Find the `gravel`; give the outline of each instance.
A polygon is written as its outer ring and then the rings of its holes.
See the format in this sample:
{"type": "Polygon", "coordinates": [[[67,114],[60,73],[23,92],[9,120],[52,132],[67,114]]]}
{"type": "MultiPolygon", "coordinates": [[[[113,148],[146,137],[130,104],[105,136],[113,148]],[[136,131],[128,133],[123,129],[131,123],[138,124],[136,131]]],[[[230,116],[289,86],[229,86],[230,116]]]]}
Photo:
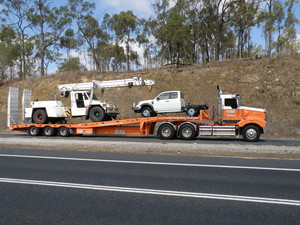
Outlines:
{"type": "Polygon", "coordinates": [[[184,155],[211,156],[229,156],[242,157],[267,158],[300,159],[300,146],[279,146],[267,145],[239,144],[225,144],[189,143],[166,143],[136,142],[119,141],[115,142],[94,140],[89,139],[85,140],[81,139],[80,140],[70,139],[51,139],[40,137],[23,138],[21,137],[9,136],[7,137],[0,137],[0,147],[13,147],[36,148],[40,148],[62,150],[76,150],[87,151],[110,152],[137,153],[148,154],[161,154],[184,155]]]}

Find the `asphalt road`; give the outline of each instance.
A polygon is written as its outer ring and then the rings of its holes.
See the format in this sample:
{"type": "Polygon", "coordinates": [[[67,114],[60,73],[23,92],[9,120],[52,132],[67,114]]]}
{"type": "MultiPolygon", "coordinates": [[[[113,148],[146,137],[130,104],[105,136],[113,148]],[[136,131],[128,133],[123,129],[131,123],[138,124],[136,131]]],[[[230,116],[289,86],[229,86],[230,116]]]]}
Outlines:
{"type": "Polygon", "coordinates": [[[76,151],[34,150],[26,149],[0,148],[0,224],[93,224],[230,224],[300,224],[300,164],[298,160],[245,159],[236,158],[172,156],[133,154],[105,153],[76,151]]]}
{"type": "MultiPolygon", "coordinates": [[[[85,140],[117,142],[123,141],[132,142],[148,142],[159,143],[163,142],[168,143],[187,143],[194,144],[192,143],[223,144],[236,144],[249,145],[249,142],[245,142],[242,138],[222,137],[198,137],[194,140],[183,140],[179,139],[167,140],[162,140],[156,136],[151,135],[147,136],[129,136],[123,135],[119,136],[113,135],[85,135],[83,136],[76,136],[64,138],[59,136],[51,137],[38,137],[40,138],[44,138],[48,140],[51,139],[61,139],[72,140],[70,139],[79,140],[85,140]]],[[[300,146],[300,139],[281,139],[263,138],[263,137],[257,142],[251,142],[251,145],[263,145],[284,146],[300,146]]],[[[25,138],[29,139],[34,137],[28,136],[24,133],[1,133],[0,137],[5,137],[9,138],[12,137],[25,138]]]]}

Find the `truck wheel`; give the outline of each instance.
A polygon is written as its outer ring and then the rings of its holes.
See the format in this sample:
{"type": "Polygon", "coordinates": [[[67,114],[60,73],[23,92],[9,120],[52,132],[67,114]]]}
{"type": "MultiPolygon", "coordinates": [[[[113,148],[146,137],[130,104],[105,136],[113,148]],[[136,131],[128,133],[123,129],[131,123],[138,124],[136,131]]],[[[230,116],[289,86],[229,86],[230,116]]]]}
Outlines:
{"type": "Polygon", "coordinates": [[[40,109],[36,110],[33,114],[33,122],[37,123],[38,124],[44,124],[48,123],[48,117],[45,109],[40,109]]]}
{"type": "Polygon", "coordinates": [[[63,137],[67,137],[70,136],[70,129],[64,126],[60,126],[62,127],[59,127],[58,132],[59,135],[63,137]]]}
{"type": "Polygon", "coordinates": [[[192,107],[188,107],[186,112],[187,116],[191,116],[196,117],[200,115],[200,110],[198,110],[194,107],[190,106],[192,107]]]}
{"type": "Polygon", "coordinates": [[[164,139],[169,140],[174,138],[176,133],[175,129],[174,128],[171,124],[163,124],[159,127],[158,134],[161,139],[164,139]]]}
{"type": "Polygon", "coordinates": [[[189,124],[185,124],[181,126],[179,130],[179,135],[181,139],[186,140],[191,140],[195,139],[195,138],[197,134],[197,133],[193,125],[189,124]]]}
{"type": "Polygon", "coordinates": [[[52,128],[54,127],[47,126],[45,127],[44,127],[43,131],[43,135],[48,136],[52,136],[56,135],[56,129],[52,128]]]}
{"type": "Polygon", "coordinates": [[[259,140],[261,133],[258,127],[254,125],[248,125],[244,127],[242,131],[242,135],[244,140],[248,142],[255,142],[259,140]]]}
{"type": "Polygon", "coordinates": [[[152,111],[150,107],[143,107],[141,111],[142,118],[143,117],[151,117],[152,111]]]}
{"type": "Polygon", "coordinates": [[[104,109],[102,107],[98,106],[91,108],[89,112],[89,116],[92,121],[95,122],[99,122],[104,120],[105,114],[104,109]]]}
{"type": "Polygon", "coordinates": [[[31,136],[37,136],[41,135],[41,129],[35,126],[30,126],[27,131],[27,134],[31,136]]]}

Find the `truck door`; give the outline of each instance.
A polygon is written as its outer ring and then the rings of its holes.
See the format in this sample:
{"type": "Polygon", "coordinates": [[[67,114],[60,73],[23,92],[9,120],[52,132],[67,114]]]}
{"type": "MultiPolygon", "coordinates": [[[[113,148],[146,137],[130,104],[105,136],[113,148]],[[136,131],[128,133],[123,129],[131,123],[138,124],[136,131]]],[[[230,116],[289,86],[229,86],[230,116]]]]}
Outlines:
{"type": "Polygon", "coordinates": [[[160,112],[166,112],[167,108],[168,110],[169,102],[169,93],[163,93],[159,95],[154,101],[154,107],[155,111],[160,112]]]}
{"type": "Polygon", "coordinates": [[[155,99],[154,104],[155,111],[160,112],[170,112],[177,111],[178,105],[180,106],[180,101],[178,97],[178,92],[165,92],[161,94],[155,99]],[[178,102],[179,100],[179,104],[178,102]]]}
{"type": "Polygon", "coordinates": [[[86,109],[84,99],[83,93],[81,92],[76,92],[78,93],[73,93],[74,95],[72,100],[71,98],[71,108],[72,116],[81,116],[86,115],[86,109]]]}
{"type": "Polygon", "coordinates": [[[239,122],[242,118],[242,113],[238,106],[238,103],[236,98],[226,98],[225,100],[224,98],[223,115],[222,113],[223,119],[223,121],[226,123],[235,123],[239,122]]]}

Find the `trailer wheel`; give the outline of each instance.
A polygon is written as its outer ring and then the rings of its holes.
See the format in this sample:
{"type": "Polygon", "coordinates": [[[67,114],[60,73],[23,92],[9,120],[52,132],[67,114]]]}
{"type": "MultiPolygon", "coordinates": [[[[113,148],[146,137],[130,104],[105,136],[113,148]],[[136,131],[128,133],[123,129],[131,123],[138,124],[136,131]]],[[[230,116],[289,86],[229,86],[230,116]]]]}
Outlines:
{"type": "Polygon", "coordinates": [[[181,139],[186,140],[191,140],[195,139],[195,138],[197,134],[197,133],[193,125],[189,124],[184,124],[180,127],[179,131],[179,135],[181,139]]]}
{"type": "Polygon", "coordinates": [[[95,122],[99,122],[104,120],[105,114],[104,110],[103,108],[99,106],[94,106],[96,107],[91,108],[89,112],[89,116],[92,121],[95,122]]]}
{"type": "Polygon", "coordinates": [[[33,118],[32,116],[33,123],[34,122],[38,124],[46,124],[48,121],[48,117],[45,109],[40,109],[36,110],[33,114],[33,118]]]}
{"type": "Polygon", "coordinates": [[[59,127],[58,132],[59,135],[63,137],[67,137],[71,135],[70,133],[70,129],[64,126],[60,126],[62,127],[59,127]]]}
{"type": "Polygon", "coordinates": [[[169,140],[174,138],[176,133],[175,128],[170,124],[163,124],[159,127],[158,134],[161,139],[164,139],[169,140]]]}
{"type": "Polygon", "coordinates": [[[242,131],[242,135],[244,140],[248,142],[257,142],[259,140],[261,133],[258,127],[254,125],[248,125],[244,127],[242,131]]]}
{"type": "Polygon", "coordinates": [[[56,129],[52,127],[48,126],[46,126],[45,128],[44,126],[43,133],[45,136],[52,136],[56,135],[56,129]]]}
{"type": "Polygon", "coordinates": [[[41,135],[41,129],[35,126],[30,126],[27,131],[27,134],[31,136],[37,136],[41,135]]]}
{"type": "Polygon", "coordinates": [[[189,116],[198,117],[200,114],[200,110],[197,110],[195,107],[191,106],[189,107],[187,107],[187,111],[186,112],[187,116],[189,116]]]}

